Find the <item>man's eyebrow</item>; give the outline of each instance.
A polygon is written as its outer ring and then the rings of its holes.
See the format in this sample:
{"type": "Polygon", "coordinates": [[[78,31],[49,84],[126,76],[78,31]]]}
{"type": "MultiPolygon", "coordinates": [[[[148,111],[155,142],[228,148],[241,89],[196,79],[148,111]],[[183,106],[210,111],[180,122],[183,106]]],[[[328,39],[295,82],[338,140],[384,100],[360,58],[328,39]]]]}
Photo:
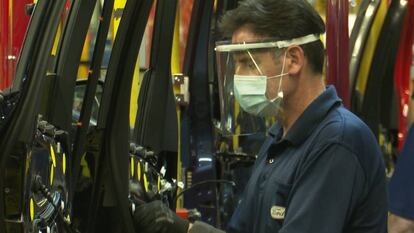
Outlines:
{"type": "Polygon", "coordinates": [[[243,57],[239,59],[238,58],[237,62],[242,63],[247,63],[251,60],[247,57],[243,57]]]}
{"type": "Polygon", "coordinates": [[[249,57],[247,54],[243,53],[244,54],[234,54],[233,59],[238,62],[246,62],[251,59],[249,57]]]}

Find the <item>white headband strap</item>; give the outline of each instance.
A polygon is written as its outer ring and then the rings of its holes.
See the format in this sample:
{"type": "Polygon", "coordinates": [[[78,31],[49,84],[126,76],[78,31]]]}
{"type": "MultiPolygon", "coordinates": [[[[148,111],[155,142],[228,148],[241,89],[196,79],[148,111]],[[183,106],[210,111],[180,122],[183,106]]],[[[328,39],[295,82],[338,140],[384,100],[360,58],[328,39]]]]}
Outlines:
{"type": "Polygon", "coordinates": [[[300,45],[310,43],[315,41],[320,40],[320,36],[317,34],[312,34],[302,37],[296,38],[289,40],[278,41],[270,42],[248,43],[238,44],[220,45],[216,46],[215,50],[219,52],[223,52],[242,51],[251,49],[270,48],[285,48],[291,45],[300,45]]]}

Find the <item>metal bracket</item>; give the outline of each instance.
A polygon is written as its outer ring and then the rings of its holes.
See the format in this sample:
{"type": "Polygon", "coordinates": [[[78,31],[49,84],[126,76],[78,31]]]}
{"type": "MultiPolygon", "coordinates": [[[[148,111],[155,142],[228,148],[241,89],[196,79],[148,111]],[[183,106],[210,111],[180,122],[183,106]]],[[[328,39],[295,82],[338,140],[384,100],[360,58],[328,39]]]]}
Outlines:
{"type": "Polygon", "coordinates": [[[177,104],[181,106],[186,106],[188,105],[190,100],[189,89],[189,77],[182,74],[173,74],[173,80],[174,90],[179,90],[175,92],[175,99],[177,104]]]}

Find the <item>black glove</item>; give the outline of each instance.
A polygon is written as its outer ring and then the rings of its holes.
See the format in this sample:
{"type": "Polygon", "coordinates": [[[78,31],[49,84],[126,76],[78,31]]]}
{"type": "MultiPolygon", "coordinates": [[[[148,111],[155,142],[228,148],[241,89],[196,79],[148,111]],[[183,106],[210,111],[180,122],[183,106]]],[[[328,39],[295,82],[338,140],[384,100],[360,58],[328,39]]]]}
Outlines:
{"type": "Polygon", "coordinates": [[[152,201],[154,202],[143,204],[138,206],[133,214],[134,216],[134,220],[135,230],[140,233],[187,233],[189,226],[189,221],[183,219],[179,217],[172,211],[160,201],[152,201]]]}

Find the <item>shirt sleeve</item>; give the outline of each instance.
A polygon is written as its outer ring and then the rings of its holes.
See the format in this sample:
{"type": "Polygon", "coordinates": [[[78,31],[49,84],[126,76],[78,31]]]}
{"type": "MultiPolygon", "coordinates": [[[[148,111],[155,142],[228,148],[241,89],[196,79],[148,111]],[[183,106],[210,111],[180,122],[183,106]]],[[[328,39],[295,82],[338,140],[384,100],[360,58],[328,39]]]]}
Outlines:
{"type": "MultiPolygon", "coordinates": [[[[332,144],[307,157],[302,164],[292,188],[287,210],[283,225],[279,233],[308,233],[312,232],[325,233],[337,233],[348,232],[351,224],[350,217],[355,218],[354,213],[358,202],[361,202],[361,196],[363,196],[366,177],[358,159],[354,153],[341,144],[332,144]]],[[[386,219],[379,217],[372,221],[372,216],[376,215],[380,216],[381,209],[385,209],[380,200],[371,200],[374,201],[380,201],[378,209],[365,210],[359,209],[361,216],[358,221],[367,221],[367,225],[373,225],[378,224],[378,221],[386,221],[386,219]],[[379,210],[379,215],[374,212],[379,210]]],[[[383,232],[371,230],[361,232],[383,232]]],[[[385,198],[385,183],[384,185],[384,200],[385,198]]]]}

